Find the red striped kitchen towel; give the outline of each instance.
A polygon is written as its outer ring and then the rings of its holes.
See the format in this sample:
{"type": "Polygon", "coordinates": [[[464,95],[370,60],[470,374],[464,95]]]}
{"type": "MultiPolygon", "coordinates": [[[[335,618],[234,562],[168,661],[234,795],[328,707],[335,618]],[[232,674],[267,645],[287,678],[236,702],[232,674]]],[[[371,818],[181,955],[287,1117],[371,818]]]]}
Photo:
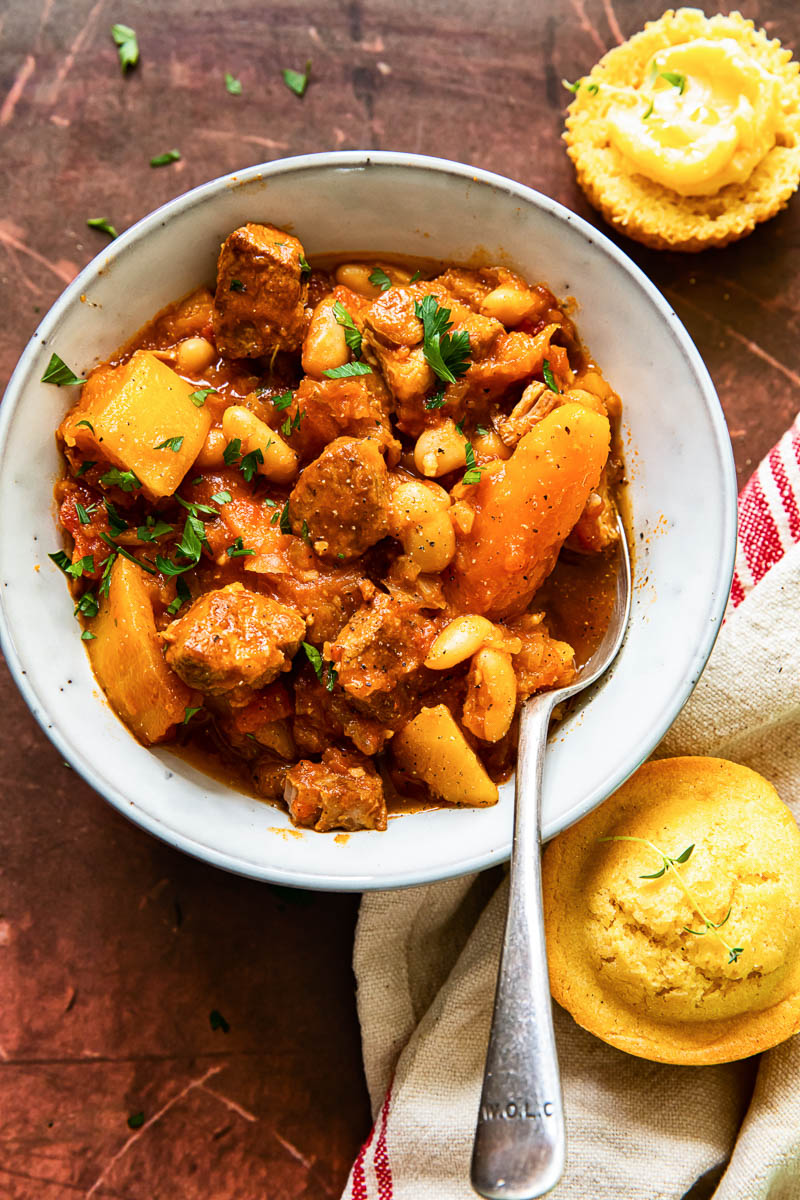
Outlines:
{"type": "MultiPolygon", "coordinates": [[[[393,893],[371,893],[362,900],[354,957],[366,1073],[376,1121],[353,1166],[342,1200],[470,1200],[469,1160],[507,891],[491,873],[393,893]]],[[[634,1060],[590,1037],[556,1007],[555,1018],[568,1112],[568,1173],[553,1194],[555,1200],[581,1198],[623,1200],[646,1195],[651,1200],[678,1200],[705,1171],[717,1178],[734,1151],[714,1200],[747,1200],[782,1194],[775,1164],[784,1161],[792,1178],[800,1179],[800,1154],[795,1133],[800,1124],[800,1037],[764,1055],[752,1107],[744,1114],[753,1079],[746,1063],[686,1070],[634,1060]]],[[[747,763],[773,779],[784,799],[800,817],[800,698],[795,693],[800,667],[800,548],[788,554],[800,540],[800,415],[759,467],[739,496],[739,535],[728,617],[782,559],[781,568],[725,626],[699,687],[661,748],[669,754],[721,754],[747,763]],[[788,669],[762,680],[764,657],[778,656],[788,669]]]]}

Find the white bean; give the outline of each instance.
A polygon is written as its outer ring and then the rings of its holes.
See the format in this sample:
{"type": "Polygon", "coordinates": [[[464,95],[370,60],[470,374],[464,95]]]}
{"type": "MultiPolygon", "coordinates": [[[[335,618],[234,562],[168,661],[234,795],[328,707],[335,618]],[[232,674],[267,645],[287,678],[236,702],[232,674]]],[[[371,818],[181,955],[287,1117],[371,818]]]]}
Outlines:
{"type": "Polygon", "coordinates": [[[346,342],[345,329],[337,322],[333,309],[335,297],[326,297],[315,308],[302,348],[302,365],[305,373],[317,379],[322,379],[326,370],[341,366],[350,360],[350,352],[346,342]]]}
{"type": "Polygon", "coordinates": [[[492,290],[484,299],[481,306],[481,311],[484,316],[498,320],[507,327],[512,327],[519,324],[530,313],[534,306],[535,298],[528,289],[511,283],[505,283],[492,290]]]}
{"type": "Polygon", "coordinates": [[[227,440],[221,428],[211,428],[195,461],[196,466],[202,468],[216,468],[224,465],[224,451],[227,444],[227,440]]]}
{"type": "Polygon", "coordinates": [[[439,477],[461,467],[466,467],[466,438],[456,430],[455,422],[448,419],[437,426],[424,430],[417,440],[414,450],[415,465],[421,474],[427,477],[439,477]]]}
{"type": "Polygon", "coordinates": [[[515,712],[517,696],[517,683],[510,654],[490,647],[484,647],[474,655],[469,673],[467,693],[464,705],[462,719],[464,726],[477,737],[487,742],[497,742],[508,732],[515,712]]]}
{"type": "Polygon", "coordinates": [[[176,367],[178,371],[194,376],[200,375],[204,371],[216,360],[217,353],[213,345],[203,337],[196,336],[187,338],[180,342],[176,349],[176,367]]]}
{"type": "Polygon", "coordinates": [[[452,560],[455,554],[456,544],[454,529],[447,510],[440,510],[404,532],[402,540],[405,551],[411,562],[423,572],[430,573],[437,573],[443,570],[452,560]]]}

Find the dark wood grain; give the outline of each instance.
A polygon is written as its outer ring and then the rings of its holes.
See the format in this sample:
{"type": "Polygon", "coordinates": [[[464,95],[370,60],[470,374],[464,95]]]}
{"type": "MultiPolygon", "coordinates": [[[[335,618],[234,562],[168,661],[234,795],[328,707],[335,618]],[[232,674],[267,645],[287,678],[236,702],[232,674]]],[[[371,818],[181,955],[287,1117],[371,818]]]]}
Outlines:
{"type": "MultiPolygon", "coordinates": [[[[0,1197],[48,1200],[90,1195],[131,1200],[284,1200],[338,1195],[370,1117],[361,1072],[350,955],[356,898],[287,894],[217,872],[160,844],[124,821],[67,768],[36,726],[4,670],[0,675],[0,774],[3,802],[0,856],[0,1197]],[[142,1111],[147,1122],[135,1136],[126,1125],[127,1116],[142,1111]],[[212,1008],[230,1023],[230,1033],[210,1029],[212,1008]]],[[[2,14],[0,127],[4,161],[0,215],[0,281],[5,332],[0,351],[0,376],[6,379],[38,320],[78,269],[104,246],[104,237],[85,228],[86,217],[105,216],[122,229],[157,205],[215,174],[285,155],[336,148],[388,148],[442,155],[498,171],[541,189],[601,226],[578,190],[560,141],[565,98],[559,79],[583,74],[606,48],[635,31],[657,9],[641,0],[493,0],[325,0],[86,3],[81,0],[12,1],[2,14]],[[121,77],[108,28],[118,20],[139,30],[142,63],[128,78],[121,77]],[[312,58],[313,83],[300,101],[283,86],[279,68],[302,65],[312,58]],[[182,162],[153,171],[149,157],[176,145],[182,162]],[[242,79],[242,97],[225,93],[224,71],[242,79]]],[[[796,200],[786,212],[735,247],[699,256],[653,254],[617,238],[675,305],[711,370],[727,416],[742,482],[796,413],[800,369],[800,211],[796,200]]],[[[792,47],[800,35],[800,8],[790,0],[738,5],[792,47]]],[[[653,404],[670,403],[653,380],[653,404]]]]}

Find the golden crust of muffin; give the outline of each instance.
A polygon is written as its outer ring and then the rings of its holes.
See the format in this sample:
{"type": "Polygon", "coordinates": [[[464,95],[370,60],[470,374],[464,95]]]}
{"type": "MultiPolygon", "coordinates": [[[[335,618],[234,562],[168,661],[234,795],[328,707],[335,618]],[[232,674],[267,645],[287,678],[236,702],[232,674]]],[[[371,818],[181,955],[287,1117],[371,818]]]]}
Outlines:
{"type": "Polygon", "coordinates": [[[621,233],[652,248],[695,252],[711,247],[722,247],[752,232],[756,224],[768,220],[784,208],[800,182],[800,68],[790,52],[736,12],[707,18],[699,9],[680,8],[646,24],[644,30],[610,51],[594,66],[586,81],[600,85],[594,96],[582,85],[568,109],[564,138],[580,185],[592,205],[621,233]],[[642,175],[632,173],[622,154],[609,141],[605,117],[612,101],[602,84],[641,86],[646,65],[657,50],[700,38],[733,39],[755,60],[780,80],[782,119],[776,143],[744,183],[731,183],[712,196],[685,197],[642,175]]]}
{"type": "Polygon", "coordinates": [[[733,1061],[768,1049],[800,1030],[800,829],[772,786],[754,771],[722,759],[691,757],[652,761],[639,769],[607,802],[558,837],[546,849],[543,865],[544,906],[551,988],[554,998],[588,1031],[628,1053],[660,1062],[700,1065],[733,1061]],[[719,934],[743,951],[734,963],[716,935],[694,936],[684,928],[703,929],[703,922],[672,872],[653,880],[640,878],[662,866],[655,851],[636,841],[601,841],[620,837],[643,838],[674,858],[694,843],[694,851],[678,870],[711,921],[719,922],[731,911],[719,934]]]}

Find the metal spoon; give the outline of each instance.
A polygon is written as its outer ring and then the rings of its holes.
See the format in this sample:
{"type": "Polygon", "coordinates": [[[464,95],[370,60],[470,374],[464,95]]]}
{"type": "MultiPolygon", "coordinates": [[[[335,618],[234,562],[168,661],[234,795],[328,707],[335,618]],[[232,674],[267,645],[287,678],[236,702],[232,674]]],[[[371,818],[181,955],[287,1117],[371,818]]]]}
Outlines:
{"type": "Polygon", "coordinates": [[[554,707],[595,682],[608,668],[620,649],[629,619],[631,599],[631,569],[624,528],[618,520],[620,534],[613,611],[603,641],[569,686],[530,697],[522,707],[516,781],[514,837],[510,868],[509,904],[472,1159],[471,1182],[476,1192],[489,1200],[532,1200],[549,1192],[561,1178],[565,1162],[565,1133],[563,1104],[554,1035],[544,932],[541,881],[541,800],[543,771],[550,718],[554,707]]]}

